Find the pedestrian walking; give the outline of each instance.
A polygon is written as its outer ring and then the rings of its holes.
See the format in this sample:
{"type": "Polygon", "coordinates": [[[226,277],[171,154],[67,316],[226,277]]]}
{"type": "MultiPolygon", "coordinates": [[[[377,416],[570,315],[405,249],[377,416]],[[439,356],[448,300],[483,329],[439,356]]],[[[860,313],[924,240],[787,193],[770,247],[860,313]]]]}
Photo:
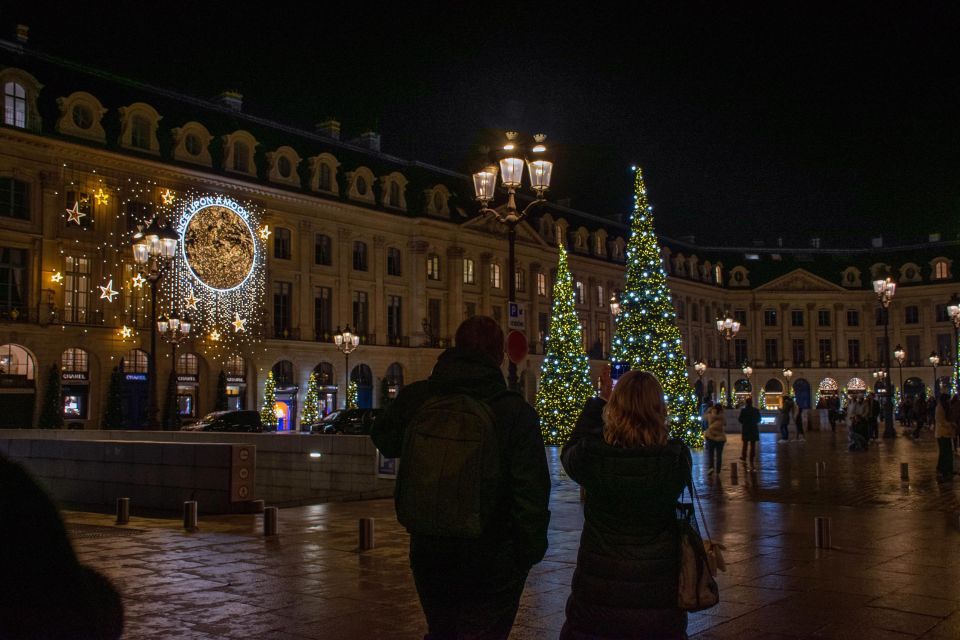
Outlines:
{"type": "Polygon", "coordinates": [[[455,347],[442,352],[429,379],[406,386],[373,425],[371,437],[383,456],[400,458],[395,497],[398,521],[410,532],[410,566],[429,630],[426,639],[466,638],[503,639],[509,637],[529,569],[543,558],[546,551],[550,478],[536,411],[517,393],[507,390],[501,370],[504,336],[494,318],[475,315],[462,323],[455,335],[455,347]]]}
{"type": "Polygon", "coordinates": [[[753,405],[751,398],[746,398],[744,408],[739,412],[738,420],[741,425],[741,431],[742,447],[740,459],[747,467],[751,471],[756,470],[756,448],[759,437],[759,426],[761,419],[761,414],[753,405]]]}
{"type": "Polygon", "coordinates": [[[726,440],[725,429],[726,421],[723,407],[718,403],[711,408],[707,413],[708,426],[704,435],[708,466],[708,475],[719,474],[722,468],[722,455],[726,440]]]}
{"type": "Polygon", "coordinates": [[[849,444],[848,449],[851,451],[866,451],[868,447],[869,433],[867,413],[868,409],[864,401],[856,395],[852,395],[850,399],[847,411],[849,427],[848,425],[849,444]]]}
{"type": "Polygon", "coordinates": [[[956,432],[955,424],[950,421],[950,404],[946,394],[942,394],[937,400],[934,417],[935,433],[938,446],[937,481],[952,481],[954,472],[952,442],[956,432]]]}
{"type": "Polygon", "coordinates": [[[927,406],[925,397],[919,394],[915,399],[913,405],[913,416],[915,427],[911,437],[916,439],[919,438],[925,423],[927,411],[927,406]]]}
{"type": "Polygon", "coordinates": [[[796,436],[797,440],[801,442],[805,440],[802,420],[804,412],[802,407],[797,403],[795,403],[795,409],[793,418],[795,426],[796,436]]]}
{"type": "Polygon", "coordinates": [[[680,554],[676,510],[679,497],[690,478],[691,460],[689,450],[678,440],[668,440],[667,412],[661,385],[650,372],[631,371],[623,375],[611,393],[588,401],[571,437],[562,449],[561,460],[566,473],[585,489],[584,527],[566,610],[566,620],[559,636],[561,640],[686,639],[687,614],[677,606],[680,554]]]}
{"type": "Polygon", "coordinates": [[[952,397],[950,401],[949,419],[953,424],[956,430],[956,434],[953,439],[953,449],[955,453],[958,448],[958,439],[960,439],[960,393],[955,393],[952,397]]]}
{"type": "Polygon", "coordinates": [[[881,411],[880,403],[877,399],[875,394],[867,394],[867,410],[868,432],[869,438],[875,440],[879,439],[879,422],[881,411]]]}
{"type": "Polygon", "coordinates": [[[790,396],[784,396],[781,408],[778,417],[778,425],[780,430],[781,436],[780,442],[789,442],[789,427],[792,416],[794,412],[794,404],[790,396]]]}

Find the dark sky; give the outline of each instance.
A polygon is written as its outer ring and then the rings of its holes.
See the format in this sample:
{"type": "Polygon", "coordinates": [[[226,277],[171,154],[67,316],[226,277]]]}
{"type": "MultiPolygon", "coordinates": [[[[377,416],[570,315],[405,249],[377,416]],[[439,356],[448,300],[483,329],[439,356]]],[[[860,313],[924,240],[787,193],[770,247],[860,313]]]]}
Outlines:
{"type": "Polygon", "coordinates": [[[861,243],[881,232],[890,241],[907,241],[937,231],[954,238],[960,230],[960,16],[954,2],[798,3],[675,2],[654,3],[542,2],[507,4],[451,2],[441,4],[337,2],[261,3],[249,10],[240,3],[87,3],[65,12],[63,3],[24,3],[1,11],[7,35],[17,21],[30,25],[32,46],[156,84],[204,97],[234,88],[245,94],[244,110],[308,127],[328,114],[341,118],[347,136],[376,125],[385,152],[464,170],[471,147],[486,128],[546,132],[558,155],[551,198],[572,198],[572,206],[604,217],[629,211],[632,194],[631,163],[643,165],[659,231],[675,236],[695,234],[698,241],[725,244],[783,236],[787,244],[800,244],[817,235],[830,247],[861,243]]]}

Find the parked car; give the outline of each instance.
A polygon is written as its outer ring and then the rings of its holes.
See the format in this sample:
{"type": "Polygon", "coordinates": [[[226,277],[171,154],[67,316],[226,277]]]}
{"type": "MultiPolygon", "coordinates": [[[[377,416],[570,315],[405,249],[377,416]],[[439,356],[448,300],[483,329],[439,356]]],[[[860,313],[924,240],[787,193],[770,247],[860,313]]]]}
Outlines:
{"type": "Polygon", "coordinates": [[[381,410],[377,409],[347,409],[334,412],[324,417],[321,421],[310,426],[309,432],[313,434],[321,433],[326,434],[369,435],[373,424],[381,410]]]}
{"type": "Polygon", "coordinates": [[[218,411],[210,413],[196,423],[180,427],[184,431],[223,432],[252,432],[256,433],[264,431],[259,412],[251,410],[233,410],[231,411],[218,411]]]}

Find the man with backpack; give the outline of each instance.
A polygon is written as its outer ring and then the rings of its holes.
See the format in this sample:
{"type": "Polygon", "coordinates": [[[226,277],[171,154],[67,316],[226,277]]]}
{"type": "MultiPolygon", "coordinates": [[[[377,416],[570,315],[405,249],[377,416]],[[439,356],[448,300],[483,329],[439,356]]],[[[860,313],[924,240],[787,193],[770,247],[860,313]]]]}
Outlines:
{"type": "Polygon", "coordinates": [[[429,628],[428,640],[452,638],[507,639],[512,628],[527,575],[546,553],[550,478],[537,413],[518,393],[507,390],[500,367],[503,360],[504,335],[494,319],[486,316],[474,316],[463,322],[457,330],[454,347],[441,354],[429,379],[408,385],[375,422],[371,436],[384,457],[400,457],[395,499],[398,520],[410,533],[410,560],[412,572],[429,628]]]}

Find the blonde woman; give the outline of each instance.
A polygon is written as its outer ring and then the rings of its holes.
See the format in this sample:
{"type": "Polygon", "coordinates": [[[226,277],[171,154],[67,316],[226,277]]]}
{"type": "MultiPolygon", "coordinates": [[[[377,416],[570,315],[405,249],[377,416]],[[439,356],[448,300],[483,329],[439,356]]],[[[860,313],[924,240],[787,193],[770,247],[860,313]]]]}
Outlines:
{"type": "Polygon", "coordinates": [[[690,475],[690,452],[680,441],[668,439],[667,410],[661,385],[652,373],[632,370],[622,376],[611,392],[608,372],[601,378],[601,396],[588,401],[571,437],[562,449],[561,460],[568,475],[585,489],[584,527],[560,640],[596,638],[617,639],[686,639],[687,614],[677,607],[679,564],[679,545],[676,510],[677,501],[690,475]]]}

